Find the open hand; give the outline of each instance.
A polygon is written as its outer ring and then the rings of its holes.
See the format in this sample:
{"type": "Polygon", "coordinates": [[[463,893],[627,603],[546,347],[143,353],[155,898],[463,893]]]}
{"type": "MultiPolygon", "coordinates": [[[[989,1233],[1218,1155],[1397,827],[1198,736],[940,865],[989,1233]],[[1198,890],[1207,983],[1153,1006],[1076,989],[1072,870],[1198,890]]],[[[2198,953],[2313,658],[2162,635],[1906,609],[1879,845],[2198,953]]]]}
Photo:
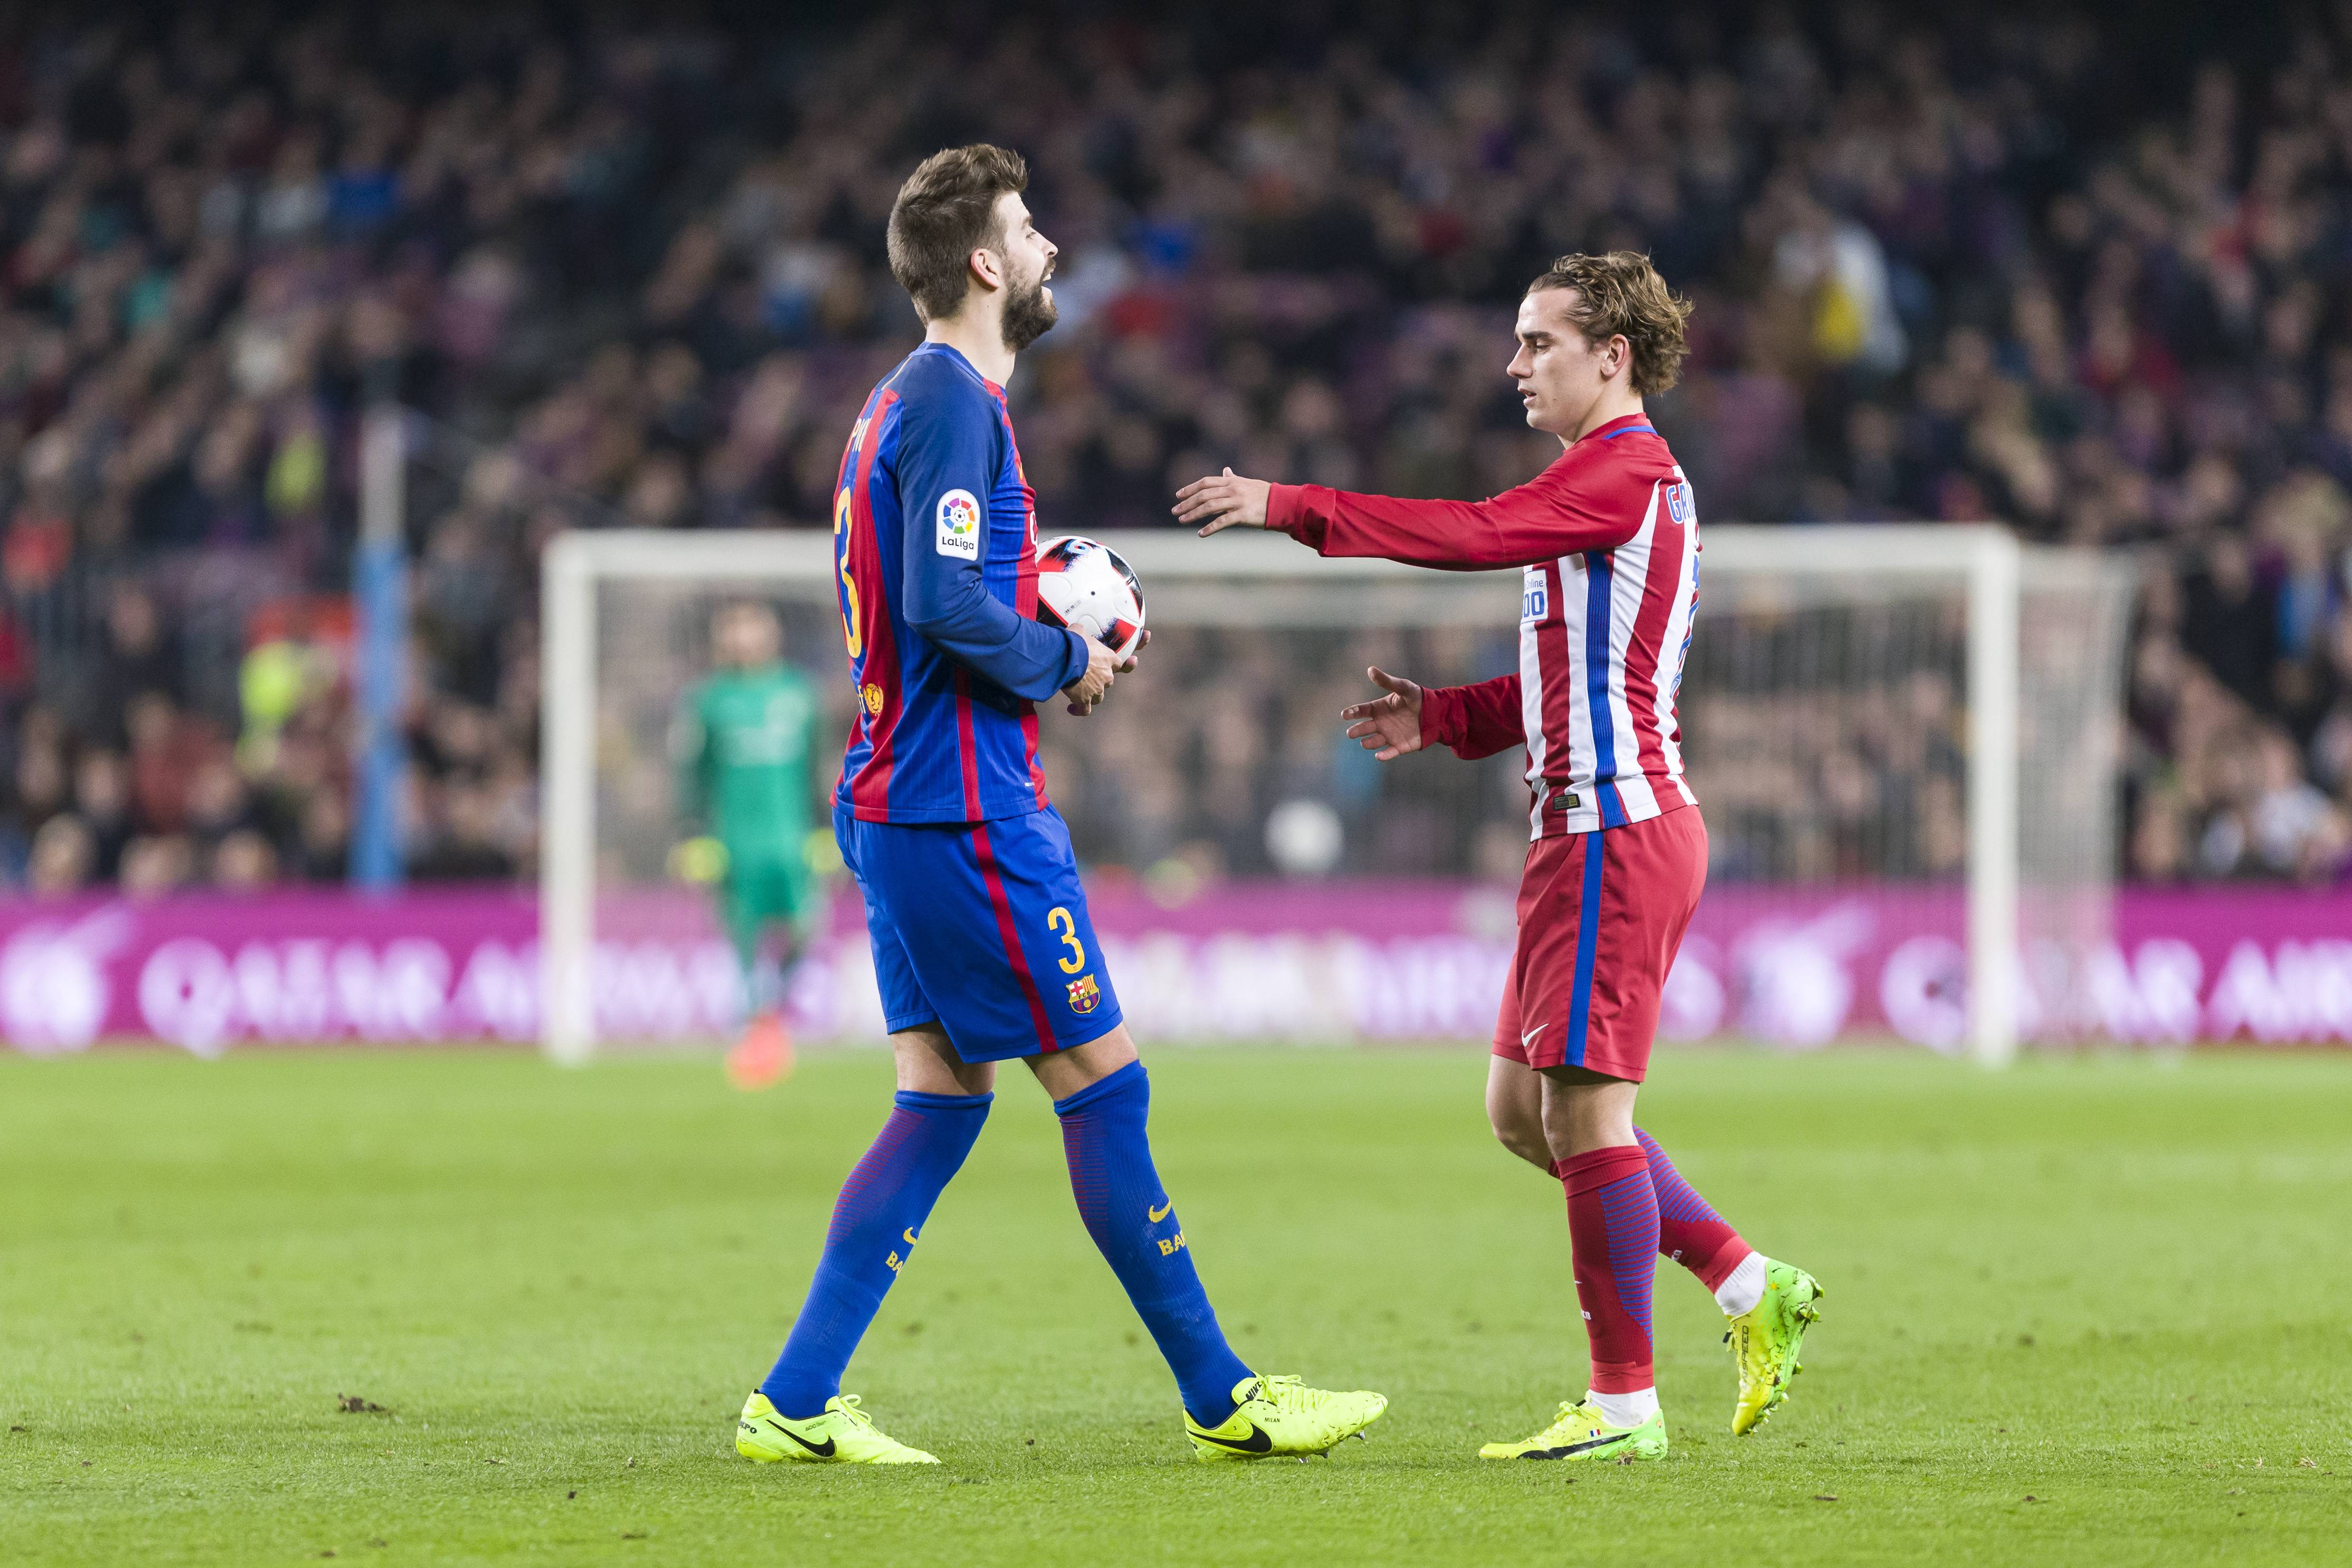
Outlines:
{"type": "Polygon", "coordinates": [[[1171,509],[1181,523],[1203,525],[1197,530],[1203,538],[1232,527],[1266,528],[1270,483],[1238,476],[1227,465],[1220,476],[1203,477],[1182,487],[1177,494],[1178,505],[1171,509]]]}
{"type": "Polygon", "coordinates": [[[1391,675],[1377,667],[1370,667],[1367,675],[1388,695],[1369,702],[1349,706],[1342,710],[1341,718],[1351,721],[1346,734],[1384,762],[1422,748],[1421,719],[1423,697],[1423,688],[1410,681],[1391,675]]]}

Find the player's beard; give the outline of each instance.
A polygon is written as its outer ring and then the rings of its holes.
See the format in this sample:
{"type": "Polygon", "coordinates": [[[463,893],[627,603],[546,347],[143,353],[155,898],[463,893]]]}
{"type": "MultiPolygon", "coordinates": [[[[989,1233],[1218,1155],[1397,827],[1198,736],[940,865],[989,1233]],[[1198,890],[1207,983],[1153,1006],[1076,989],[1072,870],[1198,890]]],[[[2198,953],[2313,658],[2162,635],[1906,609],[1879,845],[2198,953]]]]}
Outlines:
{"type": "Polygon", "coordinates": [[[1008,298],[1003,321],[1003,337],[1007,349],[1016,353],[1023,350],[1056,323],[1057,307],[1045,292],[1045,277],[1042,272],[1025,291],[1008,298]]]}

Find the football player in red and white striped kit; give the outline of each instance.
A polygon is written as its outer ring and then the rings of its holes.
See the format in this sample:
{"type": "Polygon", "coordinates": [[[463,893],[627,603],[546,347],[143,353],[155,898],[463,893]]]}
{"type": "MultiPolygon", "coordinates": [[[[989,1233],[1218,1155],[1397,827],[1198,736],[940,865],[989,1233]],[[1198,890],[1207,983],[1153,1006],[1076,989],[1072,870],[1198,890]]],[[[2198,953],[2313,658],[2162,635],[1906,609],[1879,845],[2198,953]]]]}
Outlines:
{"type": "Polygon", "coordinates": [[[1706,879],[1706,831],[1682,770],[1675,703],[1696,607],[1700,543],[1691,488],[1642,401],[1674,385],[1685,355],[1687,304],[1674,296],[1644,255],[1564,256],[1529,286],[1518,309],[1513,377],[1530,426],[1559,437],[1563,454],[1530,482],[1481,503],[1403,499],[1258,481],[1226,472],[1180,490],[1176,516],[1207,536],[1235,526],[1280,529],[1327,556],[1373,556],[1445,570],[1523,569],[1518,673],[1468,686],[1426,689],[1375,668],[1367,673],[1387,695],[1344,710],[1349,734],[1384,762],[1436,743],[1468,759],[1526,745],[1532,841],[1517,901],[1518,941],[1494,1039],[1486,1105],[1505,1147],[1560,1179],[1567,1194],[1576,1286],[1591,1343],[1591,1387],[1532,1437],[1483,1448],[1486,1458],[1658,1458],[1668,1445],[1652,1373],[1651,1285],[1660,1250],[1697,1274],[1727,1312],[1740,1383],[1732,1430],[1747,1433],[1786,1396],[1820,1288],[1808,1273],[1755,1252],[1686,1183],[1632,1116],[1658,1021],[1664,985],[1706,879]]]}

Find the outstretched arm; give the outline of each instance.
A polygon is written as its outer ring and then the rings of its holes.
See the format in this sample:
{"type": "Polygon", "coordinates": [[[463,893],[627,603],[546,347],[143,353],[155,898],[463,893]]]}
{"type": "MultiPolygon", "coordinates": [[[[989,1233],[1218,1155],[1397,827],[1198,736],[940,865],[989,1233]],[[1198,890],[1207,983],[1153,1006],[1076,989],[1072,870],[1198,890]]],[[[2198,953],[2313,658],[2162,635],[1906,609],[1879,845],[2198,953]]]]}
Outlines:
{"type": "Polygon", "coordinates": [[[1255,527],[1286,532],[1326,556],[1368,556],[1449,570],[1470,570],[1533,564],[1585,550],[1615,549],[1640,530],[1639,508],[1626,507],[1621,495],[1595,494],[1611,477],[1604,467],[1572,450],[1530,482],[1481,502],[1411,499],[1341,491],[1320,486],[1274,485],[1225,472],[1190,484],[1178,493],[1177,518],[1199,526],[1202,538],[1233,527],[1255,527]]]}
{"type": "Polygon", "coordinates": [[[1477,684],[1427,691],[1422,720],[1424,743],[1446,745],[1465,760],[1485,758],[1526,743],[1521,679],[1516,673],[1477,684]]]}
{"type": "Polygon", "coordinates": [[[1341,717],[1350,723],[1346,734],[1385,762],[1432,745],[1446,745],[1464,759],[1476,759],[1524,742],[1519,677],[1515,674],[1462,687],[1425,688],[1372,666],[1366,674],[1387,695],[1343,709],[1341,717]]]}

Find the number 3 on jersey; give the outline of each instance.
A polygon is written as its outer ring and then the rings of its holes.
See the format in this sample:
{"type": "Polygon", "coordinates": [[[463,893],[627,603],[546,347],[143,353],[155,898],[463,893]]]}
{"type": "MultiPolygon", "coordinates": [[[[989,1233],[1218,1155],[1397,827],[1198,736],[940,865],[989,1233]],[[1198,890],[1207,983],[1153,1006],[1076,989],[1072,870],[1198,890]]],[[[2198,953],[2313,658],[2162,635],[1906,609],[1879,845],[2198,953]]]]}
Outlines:
{"type": "Polygon", "coordinates": [[[862,653],[859,599],[856,586],[850,576],[849,554],[852,504],[852,489],[845,486],[837,492],[835,518],[838,576],[843,591],[842,612],[848,657],[855,662],[862,653]]]}
{"type": "Polygon", "coordinates": [[[1070,956],[1057,959],[1057,967],[1066,973],[1076,974],[1085,968],[1087,961],[1085,948],[1076,934],[1075,920],[1066,907],[1056,906],[1049,911],[1048,926],[1070,950],[1070,956]]]}

